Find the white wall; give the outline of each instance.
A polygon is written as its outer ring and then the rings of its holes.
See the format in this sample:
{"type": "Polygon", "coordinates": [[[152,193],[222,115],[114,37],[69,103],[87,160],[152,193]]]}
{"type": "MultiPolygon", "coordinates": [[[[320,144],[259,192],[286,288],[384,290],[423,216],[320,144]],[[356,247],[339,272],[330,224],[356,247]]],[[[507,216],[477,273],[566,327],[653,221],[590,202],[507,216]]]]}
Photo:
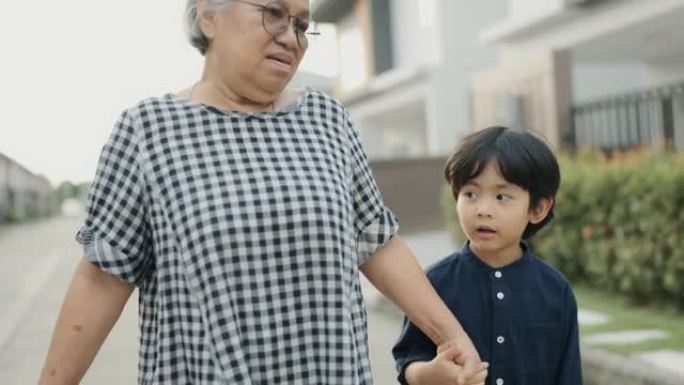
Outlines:
{"type": "Polygon", "coordinates": [[[552,11],[558,10],[563,8],[566,0],[508,0],[509,16],[510,18],[518,20],[531,20],[536,18],[542,14],[547,14],[552,11]]]}
{"type": "Polygon", "coordinates": [[[649,70],[647,66],[643,64],[593,64],[579,63],[575,62],[573,65],[573,100],[574,104],[592,101],[616,94],[639,91],[649,86],[649,70]]]}
{"type": "Polygon", "coordinates": [[[676,63],[667,63],[651,64],[649,67],[649,82],[654,85],[663,85],[677,83],[684,83],[684,62],[680,62],[676,63]]]}
{"type": "Polygon", "coordinates": [[[339,66],[340,84],[342,92],[346,92],[358,88],[364,84],[368,78],[368,69],[367,50],[363,34],[358,21],[353,14],[350,14],[339,23],[337,31],[339,35],[339,66]]]}
{"type": "MultiPolygon", "coordinates": [[[[428,66],[430,70],[429,76],[415,87],[424,95],[413,99],[410,106],[398,100],[398,95],[407,90],[403,88],[394,89],[387,95],[350,107],[350,114],[356,121],[370,158],[383,158],[394,155],[423,156],[435,156],[444,155],[452,149],[458,139],[474,129],[471,124],[471,105],[470,98],[471,76],[474,72],[496,65],[496,52],[494,47],[483,45],[479,39],[479,32],[487,26],[495,23],[506,15],[506,4],[500,0],[481,0],[464,7],[462,2],[450,0],[392,0],[392,29],[396,70],[428,66]],[[386,99],[387,103],[380,109],[376,104],[386,99]],[[414,103],[421,104],[416,109],[414,103]]],[[[344,77],[344,64],[341,68],[344,77]]]]}
{"type": "Polygon", "coordinates": [[[450,0],[440,0],[441,7],[439,17],[443,39],[444,61],[436,71],[433,82],[435,106],[435,123],[439,132],[437,153],[445,154],[451,150],[459,138],[472,131],[471,114],[472,109],[470,100],[471,76],[477,71],[496,66],[496,51],[494,47],[483,45],[479,39],[479,31],[506,17],[507,9],[501,0],[483,0],[472,2],[465,8],[461,2],[450,0]]]}
{"type": "Polygon", "coordinates": [[[393,0],[391,4],[392,33],[395,67],[416,67],[434,65],[441,61],[441,38],[439,34],[439,24],[440,0],[393,0]]]}
{"type": "MultiPolygon", "coordinates": [[[[425,156],[427,152],[427,123],[425,103],[419,100],[406,104],[386,113],[355,120],[368,155],[372,159],[383,159],[425,156]]],[[[355,115],[353,109],[350,113],[353,120],[355,115]]]]}
{"type": "MultiPolygon", "coordinates": [[[[600,3],[589,12],[570,12],[566,14],[567,18],[551,24],[546,25],[543,29],[514,36],[507,36],[502,44],[503,55],[513,57],[525,54],[530,51],[570,49],[586,44],[591,44],[593,40],[612,34],[618,34],[626,28],[632,28],[636,25],[660,18],[675,12],[681,11],[683,0],[661,0],[657,1],[637,0],[622,0],[620,1],[606,1],[605,4],[600,3]]],[[[548,0],[554,2],[558,0],[548,0]]]]}

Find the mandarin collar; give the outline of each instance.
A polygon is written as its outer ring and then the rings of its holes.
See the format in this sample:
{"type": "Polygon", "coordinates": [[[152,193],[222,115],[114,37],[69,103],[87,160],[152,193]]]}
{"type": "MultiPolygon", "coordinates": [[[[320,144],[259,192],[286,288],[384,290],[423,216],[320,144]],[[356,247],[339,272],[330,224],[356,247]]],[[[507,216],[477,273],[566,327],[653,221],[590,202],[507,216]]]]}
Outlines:
{"type": "Polygon", "coordinates": [[[486,273],[497,271],[506,272],[510,272],[518,270],[525,266],[530,261],[531,257],[527,243],[522,241],[520,243],[523,252],[520,258],[507,265],[497,268],[492,267],[481,260],[470,248],[470,242],[466,241],[462,247],[461,254],[465,257],[465,261],[471,266],[486,273]]]}

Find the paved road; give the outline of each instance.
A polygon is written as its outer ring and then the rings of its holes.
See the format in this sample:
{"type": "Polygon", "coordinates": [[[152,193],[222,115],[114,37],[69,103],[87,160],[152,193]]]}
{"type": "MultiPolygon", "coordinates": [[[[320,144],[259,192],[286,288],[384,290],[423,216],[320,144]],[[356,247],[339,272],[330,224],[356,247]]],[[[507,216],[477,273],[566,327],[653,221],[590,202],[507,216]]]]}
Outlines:
{"type": "MultiPolygon", "coordinates": [[[[81,254],[81,249],[73,238],[81,222],[80,218],[68,218],[63,217],[26,224],[0,227],[0,302],[3,310],[0,314],[0,385],[31,384],[36,383],[45,355],[56,317],[73,270],[81,254]]],[[[137,346],[137,299],[132,297],[123,313],[85,378],[82,384],[115,385],[136,384],[137,346]]],[[[376,385],[396,384],[394,367],[389,352],[399,330],[400,320],[378,302],[377,294],[371,287],[366,287],[365,292],[369,305],[368,315],[372,370],[376,385]]],[[[429,262],[442,255],[443,251],[435,248],[435,239],[423,236],[407,238],[408,243],[429,262]],[[423,249],[429,250],[433,255],[424,255],[423,249]]],[[[447,253],[449,245],[443,247],[447,253]]]]}

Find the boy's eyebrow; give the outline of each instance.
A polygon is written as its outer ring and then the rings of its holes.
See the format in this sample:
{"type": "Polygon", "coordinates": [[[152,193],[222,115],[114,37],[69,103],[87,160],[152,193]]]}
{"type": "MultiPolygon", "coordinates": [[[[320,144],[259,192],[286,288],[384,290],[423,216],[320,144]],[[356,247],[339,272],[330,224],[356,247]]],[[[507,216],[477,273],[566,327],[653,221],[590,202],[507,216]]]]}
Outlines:
{"type": "MultiPolygon", "coordinates": [[[[510,183],[501,183],[494,186],[495,188],[500,189],[510,188],[513,185],[510,183]]],[[[465,183],[464,186],[472,185],[476,187],[482,187],[478,183],[472,180],[465,183]]]]}

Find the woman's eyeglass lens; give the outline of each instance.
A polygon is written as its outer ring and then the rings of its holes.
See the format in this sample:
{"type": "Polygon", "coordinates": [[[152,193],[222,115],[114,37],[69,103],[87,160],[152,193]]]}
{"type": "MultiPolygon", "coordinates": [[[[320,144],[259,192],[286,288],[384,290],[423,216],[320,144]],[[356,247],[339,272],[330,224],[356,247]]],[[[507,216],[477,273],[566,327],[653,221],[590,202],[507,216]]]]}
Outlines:
{"type": "Polygon", "coordinates": [[[309,21],[290,15],[282,4],[278,1],[272,1],[262,7],[263,15],[263,26],[267,33],[273,36],[278,36],[286,32],[290,24],[290,20],[292,20],[293,26],[298,44],[302,49],[306,49],[309,43],[308,38],[309,35],[319,35],[319,31],[308,31],[311,25],[309,21]]]}

